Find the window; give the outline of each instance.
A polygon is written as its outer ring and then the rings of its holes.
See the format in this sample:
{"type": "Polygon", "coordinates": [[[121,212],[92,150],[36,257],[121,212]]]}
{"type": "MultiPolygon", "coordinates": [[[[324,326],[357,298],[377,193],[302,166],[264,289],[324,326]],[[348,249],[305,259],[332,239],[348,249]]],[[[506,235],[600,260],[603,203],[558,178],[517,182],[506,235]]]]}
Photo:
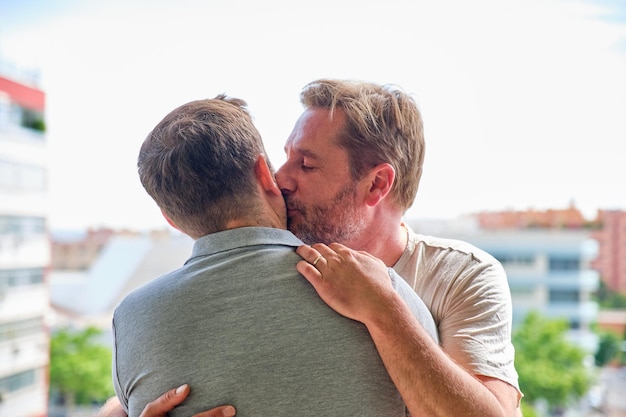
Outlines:
{"type": "Polygon", "coordinates": [[[46,170],[44,167],[31,165],[19,164],[12,162],[0,160],[0,190],[11,193],[22,192],[45,192],[46,188],[46,170]]]}
{"type": "Polygon", "coordinates": [[[7,392],[9,393],[35,384],[36,369],[32,369],[2,378],[0,378],[0,392],[7,392]]]}
{"type": "Polygon", "coordinates": [[[575,271],[580,269],[580,259],[575,257],[557,257],[551,256],[549,259],[549,267],[550,271],[575,271]]]}
{"type": "Polygon", "coordinates": [[[549,292],[549,301],[557,303],[578,303],[580,300],[580,291],[574,289],[570,290],[558,289],[551,289],[549,292]]]}
{"type": "Polygon", "coordinates": [[[36,317],[34,318],[4,323],[0,324],[0,343],[43,333],[45,331],[43,317],[36,317]]]}
{"type": "Polygon", "coordinates": [[[18,269],[0,270],[0,288],[16,287],[30,285],[42,284],[44,279],[44,268],[27,268],[25,269],[18,269]]]}
{"type": "Polygon", "coordinates": [[[30,129],[41,132],[45,132],[45,124],[43,116],[40,112],[33,111],[28,109],[22,109],[21,120],[21,126],[30,129]]]}
{"type": "Polygon", "coordinates": [[[0,216],[0,235],[16,235],[24,237],[36,235],[46,234],[46,219],[43,217],[30,217],[26,216],[22,217],[18,216],[0,216]]]}
{"type": "Polygon", "coordinates": [[[532,266],[534,260],[532,255],[514,254],[499,254],[493,256],[504,266],[532,266]]]}

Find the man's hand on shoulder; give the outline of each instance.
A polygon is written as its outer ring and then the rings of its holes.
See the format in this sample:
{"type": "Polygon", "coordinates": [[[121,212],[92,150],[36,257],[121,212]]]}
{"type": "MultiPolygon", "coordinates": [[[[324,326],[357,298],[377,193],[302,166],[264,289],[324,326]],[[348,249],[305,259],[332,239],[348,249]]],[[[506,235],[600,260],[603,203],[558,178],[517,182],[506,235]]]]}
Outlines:
{"type": "Polygon", "coordinates": [[[296,268],[313,286],[324,302],[340,314],[366,324],[369,318],[378,317],[382,314],[379,310],[387,308],[391,300],[396,301],[400,299],[397,293],[393,288],[388,269],[383,262],[366,252],[353,250],[336,242],[329,245],[318,243],[311,245],[302,245],[295,251],[305,260],[298,262],[296,268]]]}

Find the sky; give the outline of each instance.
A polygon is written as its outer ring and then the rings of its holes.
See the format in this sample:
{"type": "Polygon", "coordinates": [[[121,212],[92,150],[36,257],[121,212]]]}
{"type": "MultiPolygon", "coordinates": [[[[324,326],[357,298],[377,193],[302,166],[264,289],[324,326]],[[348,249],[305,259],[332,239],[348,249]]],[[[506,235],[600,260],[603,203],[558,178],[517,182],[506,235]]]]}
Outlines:
{"type": "Polygon", "coordinates": [[[46,95],[47,144],[49,155],[49,222],[52,230],[97,227],[144,229],[167,227],[158,209],[140,185],[136,170],[136,156],[145,136],[168,112],[186,102],[225,93],[246,100],[266,145],[270,159],[277,168],[284,160],[283,145],[301,111],[299,92],[307,82],[320,78],[342,78],[397,84],[416,98],[425,122],[426,156],[418,197],[406,217],[425,219],[455,218],[483,211],[565,208],[573,203],[590,219],[601,209],[626,209],[626,10],[625,0],[383,0],[319,0],[314,2],[237,0],[177,1],[0,0],[0,58],[21,66],[38,68],[46,95]]]}

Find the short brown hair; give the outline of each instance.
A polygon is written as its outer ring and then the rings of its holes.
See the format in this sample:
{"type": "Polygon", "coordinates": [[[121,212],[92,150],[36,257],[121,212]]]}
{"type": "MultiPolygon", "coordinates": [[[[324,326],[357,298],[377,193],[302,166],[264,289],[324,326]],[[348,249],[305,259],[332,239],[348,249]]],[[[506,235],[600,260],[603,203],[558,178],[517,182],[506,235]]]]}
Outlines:
{"type": "Polygon", "coordinates": [[[227,222],[244,215],[249,217],[255,206],[257,191],[254,173],[254,165],[259,155],[265,153],[260,134],[253,123],[245,101],[220,95],[212,99],[193,101],[177,108],[167,115],[152,131],[144,141],[138,157],[138,170],[141,183],[160,208],[184,231],[193,236],[201,236],[225,229],[227,222]]]}
{"type": "Polygon", "coordinates": [[[359,179],[370,169],[381,163],[389,163],[396,170],[396,178],[391,191],[397,205],[405,211],[413,204],[421,177],[424,158],[425,145],[421,115],[414,99],[397,86],[347,80],[320,79],[307,84],[301,92],[301,103],[308,108],[325,108],[331,110],[331,117],[335,109],[339,109],[346,115],[346,126],[339,136],[339,145],[346,149],[350,162],[351,175],[355,179],[359,179]]]}

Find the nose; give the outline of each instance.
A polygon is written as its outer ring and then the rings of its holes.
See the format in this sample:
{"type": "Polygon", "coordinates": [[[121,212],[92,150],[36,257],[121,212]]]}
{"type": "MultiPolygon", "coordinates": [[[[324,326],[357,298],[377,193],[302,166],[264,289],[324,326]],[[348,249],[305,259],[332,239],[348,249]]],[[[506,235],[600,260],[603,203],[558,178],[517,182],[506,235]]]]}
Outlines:
{"type": "Polygon", "coordinates": [[[289,162],[287,161],[276,171],[275,176],[278,186],[283,194],[289,194],[295,190],[295,182],[292,175],[290,175],[290,171],[288,165],[289,162]]]}

